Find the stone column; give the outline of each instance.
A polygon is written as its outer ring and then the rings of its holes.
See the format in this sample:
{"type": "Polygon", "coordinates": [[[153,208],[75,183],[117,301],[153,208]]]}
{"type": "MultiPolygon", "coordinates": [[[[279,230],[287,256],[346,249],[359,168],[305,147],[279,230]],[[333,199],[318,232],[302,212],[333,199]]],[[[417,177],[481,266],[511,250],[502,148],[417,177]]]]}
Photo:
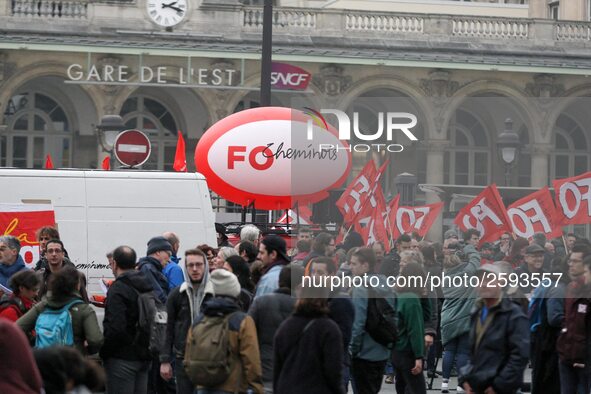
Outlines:
{"type": "Polygon", "coordinates": [[[531,187],[541,188],[548,185],[549,177],[549,172],[550,154],[552,147],[550,144],[534,144],[531,148],[531,187]]]}
{"type": "MultiPolygon", "coordinates": [[[[445,140],[427,140],[420,145],[427,145],[426,160],[427,160],[426,169],[426,184],[444,184],[444,154],[445,150],[449,145],[449,141],[445,140]]],[[[434,222],[426,238],[435,241],[441,241],[443,236],[442,217],[441,214],[434,222]]],[[[426,201],[428,205],[442,201],[440,196],[434,192],[426,192],[426,201]]],[[[444,206],[443,208],[444,212],[448,207],[444,206]]]]}

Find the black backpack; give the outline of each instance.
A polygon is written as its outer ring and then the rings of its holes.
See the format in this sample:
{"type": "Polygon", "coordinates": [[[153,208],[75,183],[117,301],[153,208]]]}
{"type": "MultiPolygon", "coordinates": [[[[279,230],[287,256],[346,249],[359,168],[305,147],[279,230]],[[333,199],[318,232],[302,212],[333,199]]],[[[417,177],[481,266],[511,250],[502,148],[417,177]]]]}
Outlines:
{"type": "Polygon", "coordinates": [[[377,296],[372,289],[368,289],[368,303],[365,330],[375,341],[384,346],[391,348],[397,340],[397,317],[396,308],[391,306],[385,298],[377,296]]]}
{"type": "Polygon", "coordinates": [[[167,315],[166,306],[159,301],[155,296],[153,291],[143,292],[139,292],[135,287],[131,286],[138,296],[138,304],[139,316],[137,326],[137,330],[136,343],[142,345],[148,345],[149,352],[153,355],[159,355],[164,349],[166,337],[167,315]]]}
{"type": "Polygon", "coordinates": [[[20,312],[20,316],[24,315],[27,311],[26,306],[25,308],[24,304],[20,298],[9,296],[11,295],[5,294],[0,298],[0,312],[3,311],[13,305],[17,307],[20,312]]]}

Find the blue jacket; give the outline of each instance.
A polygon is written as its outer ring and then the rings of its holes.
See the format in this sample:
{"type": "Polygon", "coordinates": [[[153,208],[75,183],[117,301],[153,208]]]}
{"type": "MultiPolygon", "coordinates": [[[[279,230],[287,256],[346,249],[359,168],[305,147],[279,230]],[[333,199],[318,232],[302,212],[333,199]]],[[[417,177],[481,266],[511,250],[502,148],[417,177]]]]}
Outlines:
{"type": "MultiPolygon", "coordinates": [[[[352,358],[357,358],[369,361],[382,361],[389,358],[391,350],[377,342],[367,333],[365,329],[367,316],[368,300],[368,289],[364,287],[353,287],[351,298],[354,306],[355,316],[353,323],[351,339],[349,350],[352,358]]],[[[377,274],[368,274],[368,284],[370,275],[379,277],[379,286],[371,289],[380,296],[385,297],[394,308],[395,306],[395,294],[387,287],[385,275],[377,274]]]]}
{"type": "Polygon", "coordinates": [[[181,259],[175,256],[171,256],[168,264],[163,268],[162,272],[166,277],[169,283],[169,291],[181,285],[185,281],[183,272],[182,268],[178,265],[181,259]]]}
{"type": "Polygon", "coordinates": [[[27,269],[25,265],[24,261],[20,255],[18,255],[15,263],[9,266],[8,265],[0,264],[0,284],[6,287],[8,287],[9,280],[13,275],[22,270],[27,269]]]}
{"type": "Polygon", "coordinates": [[[138,270],[144,274],[153,287],[156,298],[164,304],[166,304],[169,288],[168,280],[162,271],[163,269],[159,261],[152,257],[147,256],[140,259],[138,263],[138,270]]]}
{"type": "Polygon", "coordinates": [[[255,298],[266,294],[270,294],[279,288],[279,275],[284,265],[276,265],[270,269],[267,273],[262,276],[257,286],[255,298]]]}

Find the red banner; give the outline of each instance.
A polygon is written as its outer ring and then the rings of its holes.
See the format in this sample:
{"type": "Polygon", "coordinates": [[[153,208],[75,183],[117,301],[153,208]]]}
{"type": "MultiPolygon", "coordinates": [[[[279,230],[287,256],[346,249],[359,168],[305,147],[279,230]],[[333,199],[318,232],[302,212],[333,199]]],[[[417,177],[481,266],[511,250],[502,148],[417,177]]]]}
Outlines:
{"type": "Polygon", "coordinates": [[[55,226],[55,217],[53,209],[51,205],[33,204],[0,204],[0,234],[5,235],[11,235],[17,237],[21,244],[21,249],[20,253],[28,267],[32,267],[39,258],[39,251],[38,242],[35,237],[35,233],[40,227],[47,226],[55,226]]]}
{"type": "Polygon", "coordinates": [[[395,211],[391,211],[389,217],[393,230],[392,234],[395,239],[399,237],[402,234],[410,234],[413,232],[417,232],[419,236],[424,237],[441,211],[443,205],[443,201],[438,203],[415,207],[409,206],[399,206],[395,211]]]}
{"type": "Polygon", "coordinates": [[[544,233],[548,239],[550,239],[561,236],[562,232],[557,213],[548,187],[544,188],[525,197],[517,201],[508,207],[507,213],[512,225],[513,233],[518,236],[529,239],[537,232],[544,233]]]}
{"type": "Polygon", "coordinates": [[[346,189],[336,203],[336,205],[341,212],[345,223],[352,223],[357,215],[363,207],[363,202],[365,202],[373,186],[373,183],[377,173],[373,160],[370,160],[351,184],[346,189]]]}
{"type": "Polygon", "coordinates": [[[386,229],[384,225],[384,220],[382,216],[383,208],[382,206],[381,209],[374,209],[371,218],[367,226],[359,230],[360,233],[364,241],[367,246],[374,244],[372,243],[380,242],[384,245],[385,251],[388,252],[390,248],[389,245],[389,241],[386,229]]]}
{"type": "Polygon", "coordinates": [[[485,189],[473,200],[467,205],[461,209],[453,222],[464,232],[472,228],[477,229],[481,234],[480,243],[496,241],[501,234],[506,231],[511,232],[511,226],[503,203],[495,184],[492,184],[485,189]]]}
{"type": "Polygon", "coordinates": [[[557,180],[553,181],[555,193],[556,208],[558,216],[558,221],[561,226],[573,224],[586,224],[591,223],[591,172],[586,173],[575,177],[557,180]]]}

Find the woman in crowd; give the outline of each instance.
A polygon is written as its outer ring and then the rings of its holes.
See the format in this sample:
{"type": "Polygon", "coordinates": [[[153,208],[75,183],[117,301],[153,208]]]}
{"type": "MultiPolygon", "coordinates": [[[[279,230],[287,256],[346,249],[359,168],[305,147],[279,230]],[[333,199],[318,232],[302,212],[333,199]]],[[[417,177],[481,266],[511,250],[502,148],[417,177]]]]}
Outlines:
{"type": "Polygon", "coordinates": [[[215,269],[223,269],[226,261],[230,256],[238,256],[238,254],[234,248],[232,247],[221,247],[218,252],[217,255],[213,260],[213,264],[210,265],[210,272],[214,270],[215,269]]]}
{"type": "Polygon", "coordinates": [[[252,282],[250,269],[244,259],[240,256],[234,255],[227,258],[224,264],[223,268],[233,273],[237,276],[241,287],[241,291],[239,297],[239,304],[243,312],[247,312],[252,301],[254,290],[254,285],[252,282]]]}
{"type": "Polygon", "coordinates": [[[39,291],[40,279],[34,271],[30,270],[23,270],[10,277],[9,285],[13,292],[11,295],[4,295],[0,300],[0,316],[15,322],[33,307],[34,303],[39,291]]]}
{"type": "Polygon", "coordinates": [[[329,393],[344,394],[345,390],[342,377],[342,368],[337,367],[343,364],[343,348],[341,332],[336,323],[328,317],[329,312],[328,301],[328,290],[320,287],[304,287],[301,297],[297,302],[294,314],[281,324],[276,334],[274,342],[273,389],[274,393],[312,394],[316,393],[321,394],[329,393]]]}
{"type": "Polygon", "coordinates": [[[84,302],[80,293],[81,284],[79,273],[75,268],[69,267],[65,267],[53,274],[50,279],[48,296],[36,305],[16,322],[26,334],[34,331],[37,320],[41,314],[46,308],[58,310],[69,304],[73,304],[68,308],[71,314],[74,344],[74,347],[80,351],[83,355],[97,353],[103,342],[103,336],[100,329],[95,312],[90,305],[84,302]]]}

